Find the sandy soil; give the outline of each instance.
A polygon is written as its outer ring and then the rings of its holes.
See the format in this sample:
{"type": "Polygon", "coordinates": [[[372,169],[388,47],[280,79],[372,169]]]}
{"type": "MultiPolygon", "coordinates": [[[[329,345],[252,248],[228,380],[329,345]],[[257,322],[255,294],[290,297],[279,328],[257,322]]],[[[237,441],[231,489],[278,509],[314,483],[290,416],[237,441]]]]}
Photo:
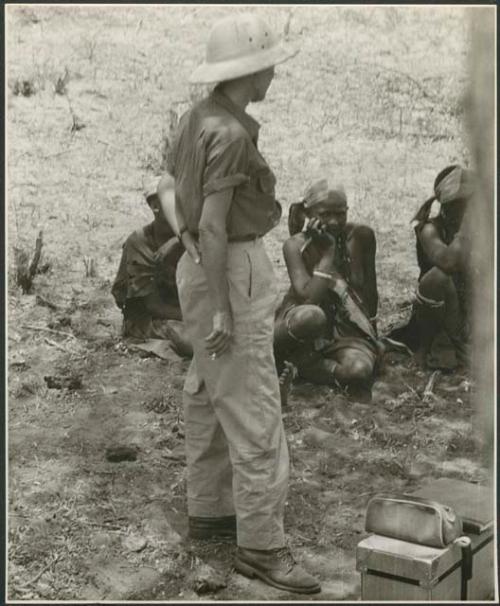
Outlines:
{"type": "MultiPolygon", "coordinates": [[[[203,54],[203,40],[215,18],[231,9],[198,7],[8,8],[8,80],[9,376],[8,380],[9,538],[8,599],[289,600],[295,597],[235,574],[230,564],[234,545],[200,544],[186,540],[184,461],[181,391],[186,362],[145,357],[127,349],[120,339],[120,315],[109,293],[124,239],[132,229],[150,220],[140,194],[144,175],[161,172],[163,138],[196,91],[189,91],[185,78],[203,54]],[[36,278],[32,294],[24,295],[14,286],[13,246],[31,251],[39,229],[44,231],[43,259],[51,268],[36,278]],[[115,445],[136,446],[136,460],[113,463],[105,459],[106,449],[115,445]],[[53,88],[68,67],[67,94],[57,94],[53,88]],[[33,95],[15,94],[17,82],[31,82],[33,95]],[[49,389],[46,377],[55,377],[71,387],[49,389]],[[97,276],[86,277],[85,259],[96,262],[97,276]],[[151,404],[162,401],[164,412],[156,413],[151,404]]],[[[373,225],[378,239],[377,265],[380,295],[380,327],[383,331],[406,315],[417,273],[409,218],[429,192],[436,172],[448,163],[468,161],[460,124],[466,43],[465,8],[296,7],[291,13],[285,7],[259,9],[302,50],[295,60],[281,67],[267,102],[250,110],[262,123],[261,146],[278,176],[278,193],[286,208],[297,199],[310,178],[322,173],[346,185],[352,219],[373,225]],[[442,35],[452,27],[456,35],[442,35]]],[[[376,383],[371,404],[350,401],[332,390],[297,382],[283,414],[293,466],[285,520],[289,541],[299,561],[322,580],[323,592],[311,600],[357,600],[361,582],[355,568],[355,545],[364,535],[364,512],[368,499],[377,492],[411,490],[432,477],[446,476],[478,481],[487,480],[480,458],[481,441],[474,431],[471,378],[460,375],[440,375],[432,397],[422,397],[431,372],[418,370],[409,358],[391,355],[376,383]]],[[[285,290],[285,271],[280,249],[287,230],[285,219],[266,242],[285,290]]]]}

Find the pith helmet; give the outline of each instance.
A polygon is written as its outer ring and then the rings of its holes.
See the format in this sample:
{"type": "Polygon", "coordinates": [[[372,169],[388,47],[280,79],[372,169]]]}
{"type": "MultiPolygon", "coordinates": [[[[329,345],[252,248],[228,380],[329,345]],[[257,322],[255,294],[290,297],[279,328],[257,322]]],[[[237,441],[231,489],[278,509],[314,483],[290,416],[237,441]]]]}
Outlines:
{"type": "Polygon", "coordinates": [[[144,198],[147,200],[158,193],[158,187],[161,177],[156,176],[152,177],[149,177],[143,180],[143,190],[144,198]]]}
{"type": "Polygon", "coordinates": [[[207,44],[205,63],[199,66],[192,74],[189,80],[193,83],[212,83],[225,81],[258,72],[285,61],[295,55],[299,50],[284,46],[265,21],[255,15],[247,14],[238,14],[221,19],[215,24],[211,31],[207,44]]]}

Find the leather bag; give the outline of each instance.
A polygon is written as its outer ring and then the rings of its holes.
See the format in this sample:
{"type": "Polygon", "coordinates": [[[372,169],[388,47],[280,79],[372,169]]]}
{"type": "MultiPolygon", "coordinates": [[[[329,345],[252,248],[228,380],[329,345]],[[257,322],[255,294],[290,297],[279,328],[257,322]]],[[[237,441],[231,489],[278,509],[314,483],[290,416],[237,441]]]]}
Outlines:
{"type": "Polygon", "coordinates": [[[419,497],[386,495],[382,494],[374,497],[369,501],[367,508],[365,526],[366,531],[410,542],[433,547],[442,548],[455,541],[462,536],[462,521],[452,508],[434,501],[419,497]]]}

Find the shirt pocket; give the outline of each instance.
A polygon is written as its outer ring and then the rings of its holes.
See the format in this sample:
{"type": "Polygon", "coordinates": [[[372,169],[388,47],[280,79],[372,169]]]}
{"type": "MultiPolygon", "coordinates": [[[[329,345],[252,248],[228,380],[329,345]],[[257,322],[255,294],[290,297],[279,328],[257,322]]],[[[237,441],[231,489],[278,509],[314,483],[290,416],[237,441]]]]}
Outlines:
{"type": "Polygon", "coordinates": [[[277,281],[274,269],[263,248],[245,250],[248,257],[248,261],[250,269],[248,295],[250,300],[254,301],[265,298],[274,293],[277,287],[277,281]]]}
{"type": "Polygon", "coordinates": [[[273,172],[267,167],[262,168],[257,170],[255,176],[256,190],[260,193],[266,194],[274,198],[276,182],[276,178],[273,172]]]}

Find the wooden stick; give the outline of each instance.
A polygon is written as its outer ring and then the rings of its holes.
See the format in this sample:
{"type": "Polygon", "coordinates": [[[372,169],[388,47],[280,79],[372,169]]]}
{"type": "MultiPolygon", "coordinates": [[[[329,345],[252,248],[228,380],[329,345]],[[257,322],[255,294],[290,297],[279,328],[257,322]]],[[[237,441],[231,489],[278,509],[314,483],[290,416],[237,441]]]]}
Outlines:
{"type": "Polygon", "coordinates": [[[78,150],[83,148],[71,147],[69,147],[63,150],[42,156],[43,159],[46,159],[55,157],[68,153],[68,152],[78,150]]]}
{"type": "Polygon", "coordinates": [[[21,328],[24,328],[37,331],[42,331],[49,332],[54,334],[58,334],[64,336],[74,339],[76,339],[75,335],[46,327],[42,327],[33,325],[21,325],[21,328]]]}
{"type": "Polygon", "coordinates": [[[36,301],[39,305],[43,305],[53,310],[58,310],[59,306],[53,303],[42,296],[38,294],[36,296],[36,301]]]}
{"type": "Polygon", "coordinates": [[[439,370],[437,370],[432,373],[424,390],[423,397],[424,402],[434,396],[433,390],[435,386],[437,379],[440,375],[441,374],[439,370]]]}

